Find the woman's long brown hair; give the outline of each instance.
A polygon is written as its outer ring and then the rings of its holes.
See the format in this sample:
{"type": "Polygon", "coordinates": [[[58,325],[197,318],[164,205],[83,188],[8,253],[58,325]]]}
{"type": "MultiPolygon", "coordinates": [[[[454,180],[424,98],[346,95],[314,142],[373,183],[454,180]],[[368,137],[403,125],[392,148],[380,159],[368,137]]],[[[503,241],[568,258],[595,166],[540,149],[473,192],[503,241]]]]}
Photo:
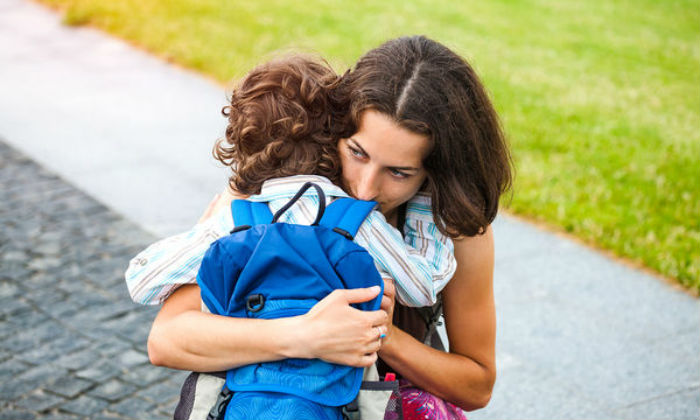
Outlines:
{"type": "Polygon", "coordinates": [[[359,59],[355,67],[344,75],[338,87],[331,92],[335,119],[340,122],[332,127],[335,136],[341,138],[350,136],[355,132],[362,112],[372,109],[383,113],[408,130],[429,136],[433,143],[432,150],[424,162],[429,177],[425,189],[431,193],[434,217],[440,231],[452,237],[482,234],[497,215],[500,195],[510,188],[512,181],[512,163],[508,146],[497,115],[485,89],[471,66],[461,57],[443,45],[423,36],[413,36],[391,40],[372,50],[359,59]]]}

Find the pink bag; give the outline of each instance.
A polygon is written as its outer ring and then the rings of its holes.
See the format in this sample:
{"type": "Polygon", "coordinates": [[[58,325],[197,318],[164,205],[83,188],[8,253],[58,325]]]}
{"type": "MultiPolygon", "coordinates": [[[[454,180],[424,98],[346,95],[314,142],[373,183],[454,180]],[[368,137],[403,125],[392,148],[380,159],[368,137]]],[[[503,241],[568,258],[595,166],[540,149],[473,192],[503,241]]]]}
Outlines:
{"type": "Polygon", "coordinates": [[[440,398],[433,395],[428,392],[412,386],[412,384],[403,378],[399,382],[399,392],[402,400],[403,416],[403,420],[468,420],[463,410],[451,403],[445,401],[440,398]]]}

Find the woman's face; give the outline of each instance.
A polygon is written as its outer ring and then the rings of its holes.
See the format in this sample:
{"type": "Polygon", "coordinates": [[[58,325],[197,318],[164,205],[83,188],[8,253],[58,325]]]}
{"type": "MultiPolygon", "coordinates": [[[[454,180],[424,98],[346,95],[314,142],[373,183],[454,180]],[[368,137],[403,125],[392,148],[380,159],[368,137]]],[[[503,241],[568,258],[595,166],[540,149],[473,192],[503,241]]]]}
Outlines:
{"type": "Polygon", "coordinates": [[[349,193],[357,199],[377,201],[382,212],[388,220],[394,220],[397,208],[415,195],[423,184],[427,176],[423,163],[431,148],[431,140],[426,136],[412,132],[398,125],[389,117],[375,110],[366,110],[361,115],[357,132],[350,137],[339,141],[339,150],[342,166],[343,181],[349,193]]]}

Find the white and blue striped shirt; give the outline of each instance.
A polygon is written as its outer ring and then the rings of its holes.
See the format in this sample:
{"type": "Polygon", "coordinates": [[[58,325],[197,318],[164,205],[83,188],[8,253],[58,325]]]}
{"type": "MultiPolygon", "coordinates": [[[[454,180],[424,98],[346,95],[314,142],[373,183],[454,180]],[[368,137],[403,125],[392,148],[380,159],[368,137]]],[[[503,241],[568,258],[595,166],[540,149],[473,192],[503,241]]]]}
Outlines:
{"type": "MultiPolygon", "coordinates": [[[[430,306],[436,302],[437,294],[451,279],[456,269],[453,242],[438,231],[432,216],[430,196],[419,194],[407,203],[405,238],[395,228],[388,224],[380,212],[372,211],[355,235],[355,242],[366,249],[370,253],[381,276],[395,280],[398,301],[407,306],[430,306]]],[[[228,207],[224,207],[212,217],[188,231],[154,243],[131,260],[125,275],[127,286],[133,300],[139,304],[152,305],[162,303],[179,285],[196,283],[196,277],[202,258],[212,242],[229,233],[235,222],[228,207]]],[[[330,201],[339,197],[348,197],[347,193],[324,177],[305,175],[270,179],[262,185],[261,194],[252,196],[248,200],[268,203],[270,210],[274,213],[287,203],[305,182],[311,181],[319,185],[330,201]]],[[[318,199],[315,190],[310,189],[298,202],[282,215],[279,221],[287,223],[309,224],[316,218],[318,199]]]]}

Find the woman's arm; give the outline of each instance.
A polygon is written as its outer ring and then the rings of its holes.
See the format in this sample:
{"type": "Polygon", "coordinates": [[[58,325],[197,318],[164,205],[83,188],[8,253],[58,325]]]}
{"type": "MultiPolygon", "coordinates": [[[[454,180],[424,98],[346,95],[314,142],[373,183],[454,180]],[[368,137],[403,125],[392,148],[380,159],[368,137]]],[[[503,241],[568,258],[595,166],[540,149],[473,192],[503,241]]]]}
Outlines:
{"type": "Polygon", "coordinates": [[[492,230],[489,226],[485,235],[454,240],[457,265],[455,275],[443,291],[444,314],[450,347],[449,353],[430,348],[396,327],[391,327],[378,355],[394,369],[418,387],[426,390],[467,410],[473,410],[485,407],[490,399],[496,376],[495,355],[495,343],[496,323],[493,287],[494,248],[492,230]]]}
{"type": "Polygon", "coordinates": [[[288,358],[321,358],[330,362],[356,366],[367,366],[374,363],[379,345],[378,332],[388,320],[386,312],[381,310],[370,312],[360,311],[348,305],[372,300],[379,292],[379,287],[335,291],[315,305],[307,314],[295,317],[269,320],[224,317],[201,312],[199,286],[187,285],[179,288],[164,303],[153,324],[148,340],[148,355],[153,364],[172,368],[205,372],[225,370],[242,365],[288,358]]]}

